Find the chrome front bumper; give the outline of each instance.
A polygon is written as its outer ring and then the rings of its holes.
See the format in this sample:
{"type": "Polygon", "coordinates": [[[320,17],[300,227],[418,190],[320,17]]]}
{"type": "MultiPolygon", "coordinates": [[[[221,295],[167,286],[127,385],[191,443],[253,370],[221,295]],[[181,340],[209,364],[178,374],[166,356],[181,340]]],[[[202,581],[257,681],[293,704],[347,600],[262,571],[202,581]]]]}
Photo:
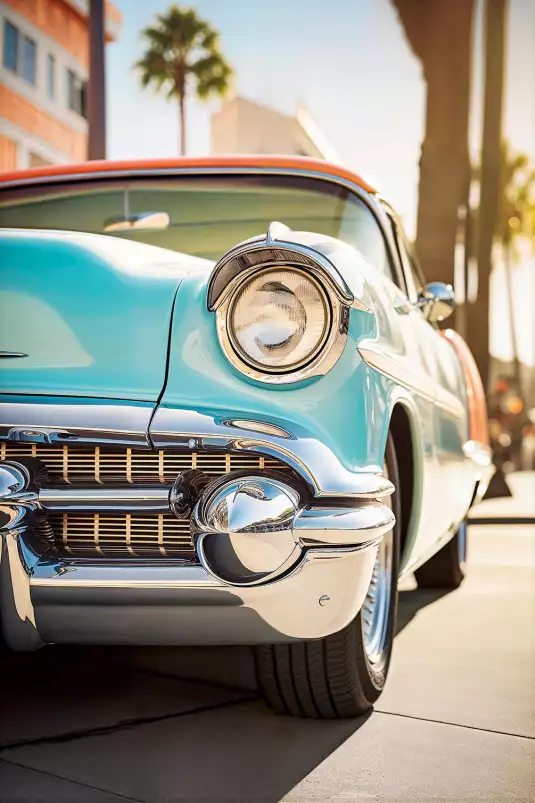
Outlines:
{"type": "Polygon", "coordinates": [[[30,529],[24,527],[3,532],[0,568],[1,613],[4,636],[9,646],[18,650],[32,650],[46,643],[205,645],[270,643],[318,638],[340,630],[356,615],[365,599],[379,540],[394,525],[390,508],[379,502],[364,502],[357,508],[322,509],[318,514],[311,508],[299,526],[301,535],[314,541],[315,546],[305,550],[296,566],[286,575],[266,584],[249,587],[236,587],[217,580],[201,566],[187,561],[137,561],[61,559],[43,547],[30,529]]]}

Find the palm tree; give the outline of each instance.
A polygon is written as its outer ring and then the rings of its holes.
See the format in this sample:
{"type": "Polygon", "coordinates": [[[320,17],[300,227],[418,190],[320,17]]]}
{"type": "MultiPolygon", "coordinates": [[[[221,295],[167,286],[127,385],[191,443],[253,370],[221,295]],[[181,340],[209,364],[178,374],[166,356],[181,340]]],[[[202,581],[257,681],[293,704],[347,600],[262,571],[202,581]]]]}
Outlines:
{"type": "Polygon", "coordinates": [[[510,323],[514,377],[519,393],[521,388],[520,373],[520,362],[518,353],[515,323],[513,292],[513,265],[518,257],[517,242],[520,237],[527,237],[533,242],[535,235],[535,171],[530,166],[529,156],[522,153],[512,153],[508,143],[504,142],[502,146],[502,173],[501,182],[502,190],[497,230],[494,239],[501,245],[505,264],[509,319],[510,323]]]}
{"type": "MultiPolygon", "coordinates": [[[[518,255],[517,243],[523,237],[534,242],[535,232],[535,172],[530,166],[529,158],[526,154],[512,153],[508,142],[502,142],[499,177],[500,189],[500,196],[493,238],[493,242],[500,246],[505,268],[506,296],[513,360],[513,388],[516,396],[525,402],[525,396],[522,389],[521,370],[516,334],[513,289],[513,267],[518,255]]],[[[485,498],[511,495],[502,467],[503,456],[498,443],[495,453],[496,472],[491,481],[485,498]]],[[[471,306],[470,318],[479,323],[488,315],[488,307],[490,271],[485,271],[480,278],[487,286],[471,306]]],[[[470,256],[475,257],[479,237],[480,219],[478,208],[471,210],[471,222],[470,229],[472,233],[469,243],[470,256]]],[[[472,172],[472,179],[477,186],[481,182],[481,170],[477,165],[472,172]]],[[[479,344],[487,354],[489,350],[488,327],[486,327],[486,338],[481,338],[479,344]]],[[[516,424],[517,428],[523,423],[520,417],[516,424]]],[[[492,403],[492,393],[489,400],[491,407],[497,402],[492,403]]]]}
{"type": "Polygon", "coordinates": [[[421,63],[427,90],[426,97],[425,130],[420,160],[416,250],[427,274],[434,279],[454,284],[454,256],[458,226],[459,208],[466,204],[470,173],[468,134],[470,103],[470,84],[472,68],[472,35],[474,0],[392,0],[400,19],[409,45],[421,63]]]}
{"type": "MultiPolygon", "coordinates": [[[[508,142],[504,140],[501,147],[500,185],[501,189],[496,228],[494,232],[493,242],[500,246],[505,268],[506,289],[515,379],[518,380],[520,367],[517,346],[513,297],[513,266],[518,257],[518,241],[523,238],[534,242],[535,232],[535,170],[531,169],[529,155],[522,153],[513,153],[508,142]]],[[[475,249],[479,236],[479,208],[471,211],[472,240],[471,244],[471,256],[476,256],[475,249]]],[[[478,165],[472,169],[472,179],[476,186],[481,183],[481,170],[478,165]]],[[[484,311],[478,308],[478,298],[472,306],[472,316],[479,320],[484,311]]]]}
{"type": "Polygon", "coordinates": [[[157,92],[164,91],[168,99],[177,97],[179,105],[181,155],[186,154],[186,132],[185,103],[187,95],[193,92],[204,102],[212,96],[223,96],[228,89],[233,71],[219,50],[218,33],[192,9],[183,8],[173,4],[165,14],[157,15],[156,24],[141,32],[147,46],[146,52],[134,67],[139,71],[143,88],[153,85],[157,92]]]}

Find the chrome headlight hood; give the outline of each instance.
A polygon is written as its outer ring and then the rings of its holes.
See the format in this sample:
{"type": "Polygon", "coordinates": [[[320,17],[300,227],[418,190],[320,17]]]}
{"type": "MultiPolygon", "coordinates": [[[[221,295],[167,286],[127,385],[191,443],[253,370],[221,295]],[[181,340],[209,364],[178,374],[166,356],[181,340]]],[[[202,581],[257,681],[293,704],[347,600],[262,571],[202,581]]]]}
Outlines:
{"type": "Polygon", "coordinates": [[[272,222],[265,234],[246,240],[229,249],[214,266],[208,287],[208,309],[215,310],[222,303],[237,279],[241,279],[245,273],[266,264],[295,264],[306,268],[327,282],[342,302],[350,305],[360,298],[364,290],[360,281],[351,281],[351,269],[345,264],[352,259],[358,261],[358,254],[353,248],[334,238],[309,232],[295,232],[280,222],[272,222]]]}
{"type": "Polygon", "coordinates": [[[208,308],[216,314],[218,337],[225,356],[237,370],[258,381],[273,384],[296,382],[327,372],[339,358],[346,342],[350,307],[370,311],[363,300],[364,284],[355,263],[361,260],[354,249],[335,239],[311,233],[294,232],[280,223],[271,223],[266,234],[246,240],[229,250],[216,264],[209,281],[207,297],[208,308]]]}

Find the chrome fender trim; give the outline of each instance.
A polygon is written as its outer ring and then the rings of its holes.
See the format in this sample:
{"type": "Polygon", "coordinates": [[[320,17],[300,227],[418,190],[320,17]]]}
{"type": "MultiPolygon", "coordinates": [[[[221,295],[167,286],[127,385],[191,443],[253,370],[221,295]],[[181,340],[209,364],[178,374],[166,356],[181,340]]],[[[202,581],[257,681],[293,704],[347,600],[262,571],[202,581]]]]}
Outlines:
{"type": "Polygon", "coordinates": [[[156,449],[188,448],[194,451],[205,448],[235,451],[250,451],[278,458],[293,468],[312,489],[315,497],[342,496],[351,498],[370,499],[379,498],[393,493],[395,486],[378,471],[351,471],[344,466],[328,446],[315,438],[304,428],[293,426],[293,433],[288,432],[288,425],[285,421],[284,434],[278,435],[275,428],[266,422],[244,421],[242,415],[238,421],[233,417],[215,417],[206,413],[169,407],[159,407],[154,416],[150,431],[150,437],[156,449]],[[242,427],[243,423],[247,423],[247,428],[242,427]]]}
{"type": "Polygon", "coordinates": [[[395,518],[390,507],[379,502],[370,501],[356,507],[326,508],[310,505],[299,511],[293,523],[294,532],[303,548],[312,547],[344,547],[371,542],[382,537],[385,533],[391,530],[395,523],[395,518]]]}
{"type": "Polygon", "coordinates": [[[55,444],[88,443],[93,446],[106,443],[113,445],[131,446],[139,449],[150,448],[147,433],[155,403],[136,403],[128,404],[109,400],[95,399],[55,398],[48,403],[43,403],[43,397],[28,397],[35,400],[22,401],[20,396],[12,396],[0,401],[0,441],[4,440],[55,444]]]}

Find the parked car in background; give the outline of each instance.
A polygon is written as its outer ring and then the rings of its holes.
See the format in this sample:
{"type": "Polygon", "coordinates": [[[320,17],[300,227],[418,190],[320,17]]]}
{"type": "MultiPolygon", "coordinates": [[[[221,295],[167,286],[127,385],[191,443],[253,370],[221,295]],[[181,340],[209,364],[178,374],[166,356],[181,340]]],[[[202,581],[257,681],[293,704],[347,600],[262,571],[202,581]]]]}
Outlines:
{"type": "Polygon", "coordinates": [[[468,348],[456,334],[436,327],[455,305],[451,288],[439,283],[426,284],[394,211],[360,176],[325,162],[284,157],[229,157],[55,167],[3,175],[0,207],[2,278],[0,444],[1,536],[1,614],[4,637],[12,649],[31,650],[48,643],[252,645],[261,689],[272,707],[298,716],[346,718],[370,709],[384,687],[393,646],[398,580],[414,572],[420,587],[456,588],[465,576],[467,509],[483,494],[492,469],[481,381],[468,348]]]}
{"type": "Polygon", "coordinates": [[[521,470],[525,465],[528,470],[532,469],[529,459],[530,434],[532,436],[533,424],[530,418],[534,413],[528,409],[524,400],[522,391],[514,381],[504,376],[499,376],[493,385],[489,400],[489,423],[490,441],[494,457],[496,468],[507,473],[517,470],[521,470]]]}

